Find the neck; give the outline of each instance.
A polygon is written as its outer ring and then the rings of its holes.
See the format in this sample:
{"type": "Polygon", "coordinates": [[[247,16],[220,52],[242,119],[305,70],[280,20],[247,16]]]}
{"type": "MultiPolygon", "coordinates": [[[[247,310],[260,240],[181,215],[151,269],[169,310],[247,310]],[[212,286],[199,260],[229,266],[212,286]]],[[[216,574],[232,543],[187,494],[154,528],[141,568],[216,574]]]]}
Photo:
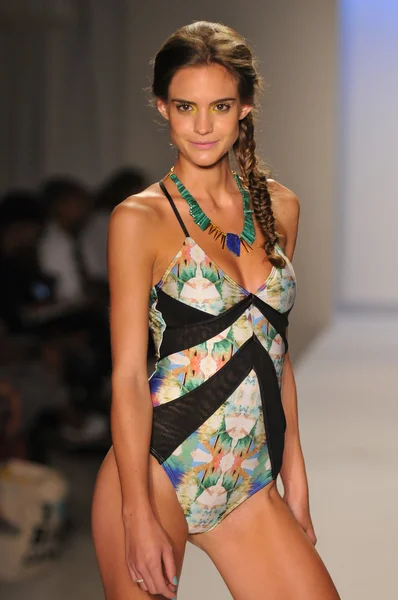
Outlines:
{"type": "Polygon", "coordinates": [[[233,194],[240,194],[236,186],[229,161],[227,155],[214,165],[210,167],[200,167],[187,160],[183,156],[179,155],[174,166],[174,172],[195,198],[208,199],[216,206],[221,206],[225,204],[225,200],[233,194]]]}

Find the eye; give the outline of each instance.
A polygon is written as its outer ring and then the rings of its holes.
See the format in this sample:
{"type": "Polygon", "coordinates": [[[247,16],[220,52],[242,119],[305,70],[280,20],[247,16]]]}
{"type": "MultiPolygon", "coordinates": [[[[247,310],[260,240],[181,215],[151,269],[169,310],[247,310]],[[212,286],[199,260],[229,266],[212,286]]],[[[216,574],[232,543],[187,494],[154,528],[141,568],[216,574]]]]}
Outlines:
{"type": "Polygon", "coordinates": [[[227,112],[231,107],[229,104],[225,103],[219,103],[214,107],[217,112],[227,112]]]}
{"type": "Polygon", "coordinates": [[[177,104],[177,110],[181,112],[187,112],[192,109],[192,106],[190,104],[186,103],[179,103],[181,104],[177,104]]]}

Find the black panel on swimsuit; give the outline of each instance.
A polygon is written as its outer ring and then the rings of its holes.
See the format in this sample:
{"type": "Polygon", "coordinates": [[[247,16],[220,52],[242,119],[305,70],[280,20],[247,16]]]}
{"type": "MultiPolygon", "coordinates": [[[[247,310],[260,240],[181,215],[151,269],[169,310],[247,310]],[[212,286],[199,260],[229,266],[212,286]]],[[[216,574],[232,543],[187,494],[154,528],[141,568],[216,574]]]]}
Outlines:
{"type": "Polygon", "coordinates": [[[160,288],[157,288],[158,300],[157,307],[160,311],[164,320],[167,324],[160,349],[160,358],[164,357],[182,350],[193,347],[214,337],[231,325],[241,316],[250,305],[254,304],[282,337],[285,347],[285,352],[288,352],[288,341],[286,337],[286,328],[288,324],[287,316],[289,311],[281,313],[254,295],[248,295],[229,309],[218,315],[212,315],[201,310],[190,306],[180,300],[175,299],[160,288]]]}
{"type": "Polygon", "coordinates": [[[157,305],[168,328],[179,328],[183,325],[197,325],[203,322],[208,322],[215,319],[232,314],[239,313],[241,308],[244,307],[242,313],[251,303],[253,299],[249,296],[244,298],[230,308],[218,315],[213,315],[207,312],[194,307],[170,295],[161,288],[156,287],[156,291],[158,299],[157,305]]]}
{"type": "Polygon", "coordinates": [[[254,338],[250,337],[241,347],[226,363],[223,367],[194,389],[176,399],[160,405],[153,408],[153,426],[151,442],[151,446],[155,451],[158,459],[162,457],[162,462],[168,458],[180,444],[202,425],[227,399],[245,378],[253,367],[252,351],[254,338]]]}
{"type": "Polygon", "coordinates": [[[284,435],[286,424],[276,372],[272,360],[254,334],[241,347],[223,367],[203,383],[193,390],[176,399],[153,408],[153,425],[150,451],[160,463],[164,462],[176,449],[183,442],[202,425],[229,398],[251,370],[255,370],[259,383],[267,441],[269,451],[273,478],[277,475],[281,467],[284,447],[284,435]]]}
{"type": "Polygon", "coordinates": [[[191,348],[214,337],[234,323],[244,312],[251,304],[251,298],[247,297],[219,315],[212,315],[188,305],[183,302],[172,297],[161,290],[158,290],[158,302],[157,306],[161,312],[163,318],[167,325],[163,335],[162,343],[160,349],[160,358],[188,348],[191,348]]]}
{"type": "Polygon", "coordinates": [[[262,300],[257,296],[253,296],[253,303],[281,336],[284,342],[285,346],[285,351],[287,354],[288,348],[288,341],[286,337],[286,329],[289,323],[288,318],[291,308],[284,313],[278,311],[262,300]]]}
{"type": "Polygon", "coordinates": [[[253,353],[254,363],[253,367],[256,373],[259,383],[269,452],[273,477],[275,478],[279,472],[282,465],[284,446],[284,438],[286,427],[286,420],[281,398],[281,394],[274,364],[268,353],[263,347],[257,338],[253,338],[258,351],[253,353]]]}

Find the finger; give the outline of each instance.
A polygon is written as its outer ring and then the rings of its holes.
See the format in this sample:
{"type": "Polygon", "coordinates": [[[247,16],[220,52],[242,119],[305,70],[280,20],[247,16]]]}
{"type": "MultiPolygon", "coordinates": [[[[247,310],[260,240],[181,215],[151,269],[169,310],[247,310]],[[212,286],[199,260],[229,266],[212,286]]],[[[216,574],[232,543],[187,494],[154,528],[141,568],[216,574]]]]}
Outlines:
{"type": "Polygon", "coordinates": [[[168,588],[167,581],[164,575],[162,570],[161,561],[159,561],[158,565],[154,568],[153,568],[151,573],[153,581],[156,587],[156,593],[161,594],[167,598],[171,600],[174,598],[174,593],[168,588]]]}
{"type": "Polygon", "coordinates": [[[141,576],[139,572],[135,569],[132,567],[128,566],[130,575],[133,582],[137,585],[144,591],[148,592],[148,589],[146,585],[145,578],[141,576]],[[144,580],[143,582],[136,581],[141,579],[145,579],[144,580]]]}
{"type": "Polygon", "coordinates": [[[175,590],[178,583],[175,563],[173,551],[171,547],[168,547],[163,551],[162,556],[163,564],[167,579],[170,585],[170,589],[175,590]]]}
{"type": "Polygon", "coordinates": [[[127,564],[130,576],[135,583],[136,578],[137,579],[139,579],[139,577],[136,570],[132,567],[131,567],[127,564]]]}
{"type": "MultiPolygon", "coordinates": [[[[140,587],[145,585],[145,591],[146,591],[153,595],[157,594],[156,585],[152,576],[152,571],[150,571],[144,567],[142,567],[141,570],[141,577],[139,577],[144,579],[145,584],[138,584],[140,587]]],[[[141,588],[144,589],[144,587],[141,588]]]]}

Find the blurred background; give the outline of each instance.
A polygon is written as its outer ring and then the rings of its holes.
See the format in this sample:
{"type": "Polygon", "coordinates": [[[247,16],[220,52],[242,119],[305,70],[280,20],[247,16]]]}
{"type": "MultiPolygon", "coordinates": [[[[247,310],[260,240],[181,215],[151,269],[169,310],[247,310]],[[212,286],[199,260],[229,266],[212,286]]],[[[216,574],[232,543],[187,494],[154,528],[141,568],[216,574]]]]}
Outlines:
{"type": "MultiPolygon", "coordinates": [[[[99,599],[103,596],[90,536],[90,503],[96,473],[109,446],[110,364],[106,254],[107,222],[114,205],[166,174],[174,159],[167,132],[149,103],[146,89],[151,80],[150,60],[162,43],[177,27],[197,19],[224,22],[244,35],[255,52],[266,85],[256,131],[259,150],[276,178],[294,191],[301,201],[300,227],[294,260],[298,283],[296,303],[289,328],[290,348],[298,390],[300,429],[310,487],[311,510],[320,553],[343,599],[396,598],[395,568],[398,549],[395,507],[398,484],[395,458],[398,448],[395,424],[398,417],[396,383],[398,351],[398,265],[395,241],[398,218],[396,163],[398,140],[398,6],[395,0],[302,0],[209,2],[107,0],[0,0],[0,133],[0,459],[4,465],[0,472],[0,597],[9,600],[58,598],[99,599]],[[25,460],[33,461],[38,469],[27,469],[25,460]]],[[[201,592],[192,585],[198,569],[218,600],[231,598],[211,562],[196,549],[189,546],[178,597],[195,600],[201,592]]],[[[151,344],[148,349],[148,372],[153,356],[151,344]]]]}

